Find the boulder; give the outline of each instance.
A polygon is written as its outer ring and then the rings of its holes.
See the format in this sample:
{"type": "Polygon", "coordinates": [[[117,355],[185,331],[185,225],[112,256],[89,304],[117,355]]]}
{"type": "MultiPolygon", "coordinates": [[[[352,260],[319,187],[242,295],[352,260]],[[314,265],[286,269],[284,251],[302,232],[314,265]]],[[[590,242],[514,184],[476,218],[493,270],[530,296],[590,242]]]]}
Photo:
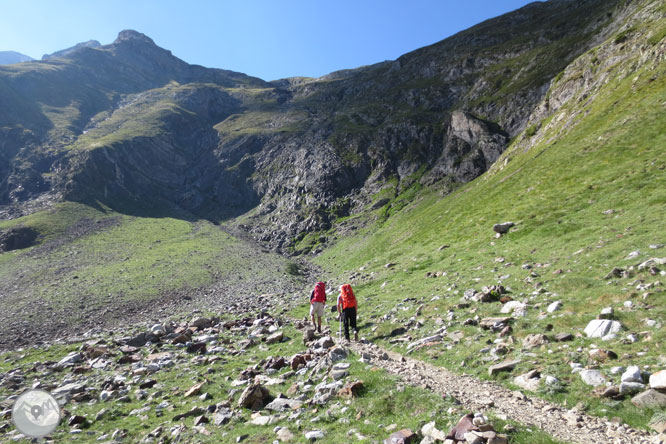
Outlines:
{"type": "Polygon", "coordinates": [[[633,397],[631,401],[634,405],[640,408],[648,408],[653,410],[666,408],[666,394],[661,393],[658,391],[653,389],[649,389],[633,397]]]}
{"type": "Polygon", "coordinates": [[[284,336],[283,337],[283,332],[279,331],[271,335],[266,338],[266,344],[274,344],[282,341],[284,336]]]}
{"type": "Polygon", "coordinates": [[[525,390],[532,391],[536,391],[538,388],[541,380],[539,371],[533,370],[529,372],[518,376],[514,378],[514,383],[521,388],[525,390]]]}
{"type": "Polygon", "coordinates": [[[572,334],[570,333],[559,333],[555,335],[554,334],[554,339],[559,342],[571,341],[574,338],[572,334]]]}
{"type": "Polygon", "coordinates": [[[76,383],[69,383],[58,387],[50,392],[55,397],[66,396],[70,396],[77,393],[80,393],[86,390],[86,386],[84,384],[76,383]]]}
{"type": "Polygon", "coordinates": [[[638,366],[629,366],[626,370],[621,377],[621,382],[632,382],[643,383],[643,378],[641,370],[638,366]]]}
{"type": "Polygon", "coordinates": [[[268,410],[280,412],[284,412],[297,409],[302,406],[302,402],[296,400],[285,398],[276,398],[264,407],[268,410]]]}
{"type": "Polygon", "coordinates": [[[526,304],[523,303],[519,301],[510,301],[504,304],[501,309],[500,312],[504,314],[513,313],[511,312],[523,310],[526,308],[526,304]]]}
{"type": "Polygon", "coordinates": [[[363,390],[364,386],[362,381],[355,381],[355,382],[348,384],[338,391],[337,395],[344,399],[349,399],[353,398],[358,397],[363,390]]]}
{"type": "Polygon", "coordinates": [[[478,430],[478,427],[474,425],[473,421],[474,419],[474,415],[470,413],[462,417],[456,425],[449,432],[445,438],[457,441],[463,441],[465,434],[471,431],[478,430]]]}
{"type": "Polygon", "coordinates": [[[620,332],[623,326],[618,321],[603,319],[596,319],[589,322],[584,331],[587,336],[591,338],[602,338],[608,335],[612,334],[616,334],[620,332]]]}
{"type": "Polygon", "coordinates": [[[303,343],[305,344],[315,339],[316,338],[315,331],[314,329],[310,328],[306,328],[303,333],[303,343]]]}
{"type": "Polygon", "coordinates": [[[581,378],[585,384],[593,386],[599,386],[604,385],[606,381],[605,377],[601,373],[601,372],[597,370],[585,369],[580,372],[581,378]]]}
{"type": "Polygon", "coordinates": [[[546,336],[542,334],[528,334],[523,340],[523,348],[529,349],[533,348],[538,347],[548,342],[548,340],[546,336]]]}
{"type": "Polygon", "coordinates": [[[650,388],[658,390],[666,390],[666,370],[661,370],[654,373],[650,376],[649,380],[650,388]]]}
{"type": "Polygon", "coordinates": [[[338,346],[337,347],[331,348],[328,355],[330,359],[333,363],[346,359],[348,355],[347,351],[343,348],[338,346]]]}
{"type": "Polygon", "coordinates": [[[82,361],[83,360],[83,356],[81,353],[77,352],[72,352],[58,362],[56,365],[57,368],[62,368],[74,365],[74,364],[82,361]]]}
{"type": "Polygon", "coordinates": [[[228,408],[222,407],[217,410],[213,420],[214,424],[218,426],[223,425],[227,423],[231,420],[233,416],[233,411],[228,408]]]}
{"type": "Polygon", "coordinates": [[[315,440],[324,438],[325,436],[324,432],[319,430],[315,430],[313,431],[304,432],[306,433],[304,435],[307,440],[315,441],[315,440]]]}
{"type": "Polygon", "coordinates": [[[189,344],[186,349],[188,353],[196,353],[205,354],[207,350],[206,343],[204,342],[195,342],[190,344],[189,344]]]}
{"type": "Polygon", "coordinates": [[[598,319],[614,319],[614,309],[611,307],[605,307],[605,308],[601,310],[600,314],[598,315],[598,319]]]}
{"type": "Polygon", "coordinates": [[[511,222],[503,222],[505,223],[500,223],[493,225],[493,231],[494,231],[499,234],[506,234],[514,225],[515,227],[515,223],[511,222]]]}
{"type": "Polygon", "coordinates": [[[258,384],[251,384],[242,392],[238,402],[238,406],[257,410],[262,409],[270,397],[270,393],[268,389],[258,384]]]}
{"type": "Polygon", "coordinates": [[[518,359],[516,360],[509,360],[489,367],[489,375],[492,376],[500,372],[505,371],[510,371],[514,369],[517,364],[522,360],[518,359]]]}
{"type": "Polygon", "coordinates": [[[619,393],[622,395],[632,395],[640,392],[644,390],[646,386],[644,384],[636,382],[621,382],[619,389],[619,393]]]}
{"type": "Polygon", "coordinates": [[[436,441],[442,441],[446,440],[446,434],[442,431],[436,428],[434,420],[424,425],[421,430],[421,434],[425,437],[429,437],[436,441]]]}
{"type": "Polygon", "coordinates": [[[189,397],[198,395],[200,393],[201,389],[205,383],[206,382],[202,382],[197,384],[196,384],[189,389],[185,392],[184,397],[189,397]]]}
{"type": "Polygon", "coordinates": [[[321,338],[315,343],[315,348],[320,348],[327,349],[332,347],[336,344],[330,336],[326,336],[321,338]]]}
{"type": "Polygon", "coordinates": [[[198,330],[202,330],[206,328],[208,328],[212,326],[212,320],[208,318],[204,317],[198,317],[200,318],[195,318],[190,324],[190,326],[197,328],[198,330]]]}
{"type": "Polygon", "coordinates": [[[597,349],[592,349],[589,353],[590,357],[595,360],[599,362],[605,362],[610,359],[617,359],[618,355],[611,350],[597,349]]]}
{"type": "Polygon", "coordinates": [[[403,429],[399,431],[392,434],[388,438],[384,440],[384,444],[409,444],[416,443],[417,437],[415,433],[408,429],[403,429]]]}
{"type": "Polygon", "coordinates": [[[495,317],[491,318],[486,318],[482,319],[480,323],[480,327],[484,329],[489,329],[495,331],[499,331],[503,329],[513,319],[510,317],[495,317]]]}
{"type": "Polygon", "coordinates": [[[616,267],[614,267],[603,279],[619,278],[621,277],[624,271],[623,269],[616,267]]]}
{"type": "Polygon", "coordinates": [[[295,436],[288,428],[285,427],[281,428],[277,431],[277,437],[280,442],[289,442],[295,439],[295,436]]]}
{"type": "Polygon", "coordinates": [[[556,302],[552,302],[547,308],[547,312],[549,313],[552,313],[561,309],[563,305],[561,301],[554,301],[556,302]]]}

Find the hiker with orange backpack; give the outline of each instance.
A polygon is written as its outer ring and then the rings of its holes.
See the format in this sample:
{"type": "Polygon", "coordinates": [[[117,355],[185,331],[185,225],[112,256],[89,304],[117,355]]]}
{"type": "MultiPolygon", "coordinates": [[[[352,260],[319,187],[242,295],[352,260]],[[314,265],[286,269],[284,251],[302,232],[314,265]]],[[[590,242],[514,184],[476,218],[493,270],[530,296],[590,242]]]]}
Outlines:
{"type": "Polygon", "coordinates": [[[310,296],[310,313],[313,325],[316,330],[321,334],[321,326],[322,318],[324,311],[324,306],[326,301],[325,284],[324,282],[317,282],[310,296]],[[315,314],[318,318],[318,326],[315,322],[315,314]]]}
{"type": "Polygon", "coordinates": [[[340,288],[340,295],[338,296],[337,305],[339,315],[341,316],[344,323],[344,331],[346,340],[350,341],[350,335],[349,331],[350,325],[354,332],[354,340],[358,342],[358,330],[356,322],[358,305],[354,293],[350,284],[343,284],[340,288]]]}

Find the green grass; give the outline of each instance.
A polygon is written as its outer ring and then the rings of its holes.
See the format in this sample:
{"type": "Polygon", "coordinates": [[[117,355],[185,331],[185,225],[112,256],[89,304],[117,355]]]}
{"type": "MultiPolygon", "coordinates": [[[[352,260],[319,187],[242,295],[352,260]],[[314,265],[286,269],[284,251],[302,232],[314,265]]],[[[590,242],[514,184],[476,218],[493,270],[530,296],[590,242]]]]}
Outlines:
{"type": "MultiPolygon", "coordinates": [[[[394,209],[354,236],[342,238],[315,261],[331,272],[330,279],[342,283],[350,272],[365,268],[354,284],[364,308],[360,315],[369,329],[381,325],[380,317],[389,312],[391,326],[407,323],[419,304],[426,304],[420,317],[426,326],[410,332],[417,339],[436,328],[434,321],[453,309],[456,318],[448,331],[461,330],[467,339],[455,346],[420,356],[452,369],[486,377],[488,365],[481,350],[497,336],[460,323],[467,317],[499,316],[499,304],[481,304],[472,312],[455,308],[466,289],[502,282],[511,289],[511,297],[529,302],[528,318],[518,321],[513,331],[518,343],[509,356],[519,355],[520,341],[527,333],[544,333],[546,324],[551,324],[554,332],[580,332],[604,306],[614,306],[626,330],[624,334],[646,331],[645,318],[666,320],[662,286],[650,291],[636,291],[636,281],[650,284],[660,279],[643,272],[632,279],[602,280],[613,266],[628,267],[653,256],[662,257],[664,250],[651,250],[648,245],[666,242],[666,163],[662,159],[666,144],[665,77],[645,68],[637,70],[630,78],[612,80],[583,110],[586,116],[564,131],[557,125],[544,125],[535,146],[525,153],[510,149],[506,155],[512,161],[443,197],[435,187],[415,191],[406,201],[401,211],[394,209]],[[518,224],[502,239],[493,239],[492,224],[510,220],[518,224]],[[564,303],[564,311],[539,319],[548,303],[558,299],[564,303]],[[442,278],[425,278],[425,272],[447,272],[442,278]],[[545,295],[533,294],[537,281],[548,291],[545,295]],[[637,259],[628,261],[625,256],[636,249],[642,252],[637,259]],[[628,310],[621,307],[625,300],[632,300],[636,308],[628,310]],[[415,297],[419,302],[399,305],[407,297],[415,297]],[[390,269],[383,267],[388,261],[398,264],[390,269]],[[521,269],[525,262],[533,266],[531,270],[521,269]]],[[[614,350],[621,356],[633,356],[639,349],[642,356],[603,365],[606,373],[612,365],[631,364],[649,365],[654,371],[663,368],[661,346],[666,338],[663,330],[650,330],[650,339],[631,345],[579,339],[568,349],[553,343],[554,353],[529,360],[512,375],[538,367],[566,363],[576,345],[587,350],[592,343],[614,350]]],[[[618,416],[631,425],[645,428],[648,417],[627,402],[611,403],[589,397],[591,390],[570,374],[568,366],[560,365],[555,372],[558,378],[566,378],[569,389],[550,398],[560,402],[588,404],[591,414],[618,416]]],[[[397,350],[383,337],[390,329],[382,327],[367,336],[397,350]]]]}
{"type": "Polygon", "coordinates": [[[105,208],[96,209],[80,204],[64,203],[52,210],[9,221],[2,222],[1,228],[20,225],[34,227],[40,234],[41,245],[0,255],[0,277],[8,288],[20,289],[21,298],[14,296],[3,299],[2,304],[15,311],[21,306],[29,307],[36,299],[53,303],[67,317],[76,316],[78,304],[100,308],[122,302],[148,300],[175,290],[200,288],[223,279],[231,284],[239,283],[245,278],[258,279],[252,282],[299,279],[288,274],[289,261],[276,255],[253,252],[253,248],[225,233],[218,227],[207,221],[191,221],[166,217],[135,217],[114,213],[105,208]],[[72,230],[78,226],[88,227],[89,231],[72,230]]]}

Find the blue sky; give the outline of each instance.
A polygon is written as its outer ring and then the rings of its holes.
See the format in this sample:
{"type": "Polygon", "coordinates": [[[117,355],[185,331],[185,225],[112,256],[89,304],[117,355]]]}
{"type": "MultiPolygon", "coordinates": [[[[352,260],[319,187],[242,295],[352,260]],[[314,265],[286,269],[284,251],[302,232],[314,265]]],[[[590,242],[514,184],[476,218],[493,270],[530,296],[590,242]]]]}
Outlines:
{"type": "Polygon", "coordinates": [[[482,21],[516,9],[532,2],[525,0],[219,0],[182,1],[168,0],[116,0],[104,2],[93,0],[13,0],[0,2],[0,50],[14,50],[36,58],[90,39],[98,40],[103,44],[111,43],[122,29],[134,29],[151,37],[155,42],[189,63],[243,72],[267,80],[296,76],[317,77],[331,72],[394,59],[407,52],[434,43],[482,21]]]}

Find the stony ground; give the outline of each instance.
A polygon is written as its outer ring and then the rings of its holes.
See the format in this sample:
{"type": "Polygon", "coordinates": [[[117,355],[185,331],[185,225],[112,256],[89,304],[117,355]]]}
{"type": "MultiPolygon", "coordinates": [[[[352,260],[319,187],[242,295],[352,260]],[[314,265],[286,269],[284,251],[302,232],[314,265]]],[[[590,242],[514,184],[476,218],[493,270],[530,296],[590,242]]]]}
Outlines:
{"type": "Polygon", "coordinates": [[[453,396],[468,410],[485,412],[491,410],[498,414],[524,424],[535,426],[564,441],[579,443],[615,443],[619,444],[642,443],[650,443],[650,433],[629,428],[628,426],[584,414],[576,408],[568,409],[526,395],[517,391],[512,391],[490,382],[479,380],[473,377],[455,375],[448,371],[416,359],[406,358],[401,355],[370,344],[354,343],[352,349],[362,355],[363,359],[402,377],[405,382],[432,390],[446,396],[453,396]]]}

